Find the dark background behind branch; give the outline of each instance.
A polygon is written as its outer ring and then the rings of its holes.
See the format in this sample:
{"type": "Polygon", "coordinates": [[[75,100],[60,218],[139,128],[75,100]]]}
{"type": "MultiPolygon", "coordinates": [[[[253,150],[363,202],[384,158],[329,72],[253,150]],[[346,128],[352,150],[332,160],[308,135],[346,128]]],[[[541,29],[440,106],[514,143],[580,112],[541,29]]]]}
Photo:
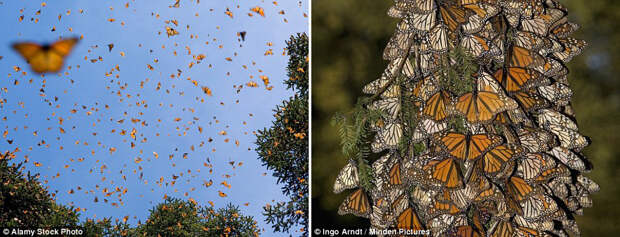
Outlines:
{"type": "MultiPolygon", "coordinates": [[[[388,62],[381,59],[382,52],[398,21],[388,17],[385,12],[393,2],[388,0],[314,0],[312,8],[312,75],[313,111],[312,142],[313,146],[312,171],[312,218],[313,228],[325,228],[368,227],[369,220],[350,215],[338,216],[337,208],[348,193],[332,194],[332,185],[340,168],[348,161],[341,153],[340,142],[336,129],[329,122],[334,113],[347,111],[353,107],[364,85],[379,77],[388,62]]],[[[594,170],[587,175],[601,185],[601,192],[593,194],[594,206],[585,210],[585,215],[577,218],[583,236],[610,236],[620,233],[620,204],[618,196],[620,191],[620,82],[616,79],[620,72],[620,3],[615,0],[562,0],[569,11],[569,19],[581,25],[581,29],[572,37],[586,39],[589,45],[582,54],[573,59],[568,65],[570,69],[569,80],[574,93],[572,101],[581,133],[591,137],[593,143],[583,151],[594,165],[594,170]]]]}

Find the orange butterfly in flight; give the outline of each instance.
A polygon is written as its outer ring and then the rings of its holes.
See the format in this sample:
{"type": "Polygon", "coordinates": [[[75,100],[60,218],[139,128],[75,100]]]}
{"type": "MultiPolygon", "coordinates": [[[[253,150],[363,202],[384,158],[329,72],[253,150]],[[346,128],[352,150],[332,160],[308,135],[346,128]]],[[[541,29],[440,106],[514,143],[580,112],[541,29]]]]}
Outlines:
{"type": "Polygon", "coordinates": [[[35,43],[28,42],[20,43],[16,43],[12,46],[30,65],[32,70],[37,73],[57,72],[61,70],[66,56],[70,53],[77,42],[78,42],[78,38],[71,38],[69,39],[63,39],[51,44],[40,45],[35,43]]]}

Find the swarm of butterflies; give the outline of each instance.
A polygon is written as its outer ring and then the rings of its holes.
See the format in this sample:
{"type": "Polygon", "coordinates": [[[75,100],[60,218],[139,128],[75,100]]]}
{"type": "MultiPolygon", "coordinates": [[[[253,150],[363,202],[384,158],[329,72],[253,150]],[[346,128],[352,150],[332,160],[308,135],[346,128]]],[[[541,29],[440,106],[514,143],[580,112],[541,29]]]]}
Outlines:
{"type": "Polygon", "coordinates": [[[369,190],[360,184],[359,162],[352,160],[340,171],[334,186],[335,193],[353,189],[338,210],[339,214],[351,214],[369,219],[373,229],[392,229],[429,230],[432,236],[575,236],[580,234],[574,215],[583,215],[583,208],[592,206],[590,194],[599,190],[599,186],[582,174],[590,171],[591,165],[580,152],[590,141],[579,133],[570,102],[572,94],[567,76],[566,64],[586,46],[586,42],[568,36],[579,28],[567,20],[567,10],[555,0],[396,0],[388,12],[389,16],[401,19],[382,56],[390,62],[381,77],[367,85],[363,91],[377,97],[367,108],[382,111],[382,118],[372,125],[374,136],[370,149],[382,157],[371,162],[373,185],[369,190]],[[445,67],[459,67],[459,61],[452,58],[453,51],[461,49],[474,61],[471,75],[456,75],[459,80],[469,80],[470,90],[456,91],[441,81],[447,78],[445,67]],[[414,107],[414,119],[404,119],[405,109],[414,107]]]}

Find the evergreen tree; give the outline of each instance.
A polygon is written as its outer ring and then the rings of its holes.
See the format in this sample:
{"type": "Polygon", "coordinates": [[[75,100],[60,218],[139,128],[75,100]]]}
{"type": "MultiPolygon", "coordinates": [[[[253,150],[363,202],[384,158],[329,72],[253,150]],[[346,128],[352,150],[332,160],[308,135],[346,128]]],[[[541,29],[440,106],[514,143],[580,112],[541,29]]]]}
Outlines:
{"type": "Polygon", "coordinates": [[[159,204],[151,210],[151,213],[145,224],[136,227],[138,234],[144,236],[156,236],[159,234],[163,236],[258,236],[258,228],[252,217],[241,215],[237,206],[230,204],[225,208],[218,209],[217,211],[210,207],[200,207],[195,202],[182,200],[174,198],[167,198],[164,202],[159,204]]]}
{"type": "Polygon", "coordinates": [[[203,235],[210,236],[258,236],[259,232],[256,221],[252,217],[240,215],[238,206],[228,204],[225,208],[221,208],[216,211],[212,208],[208,207],[203,211],[206,215],[205,217],[206,221],[203,235]]]}
{"type": "Polygon", "coordinates": [[[295,95],[275,108],[275,120],[270,128],[266,128],[258,132],[256,142],[258,146],[256,149],[262,162],[268,169],[273,171],[273,175],[277,178],[277,182],[282,185],[282,191],[290,200],[264,207],[264,214],[268,223],[272,224],[274,231],[287,232],[296,225],[300,225],[302,235],[307,235],[308,217],[308,158],[309,154],[308,145],[308,88],[309,84],[308,71],[308,37],[305,33],[292,36],[287,42],[287,51],[290,58],[287,69],[289,80],[284,81],[288,88],[295,90],[295,95]]]}
{"type": "Polygon", "coordinates": [[[8,162],[15,157],[14,153],[8,151],[0,155],[0,226],[9,227],[46,227],[69,226],[77,226],[79,214],[75,212],[72,208],[57,204],[50,196],[47,190],[41,186],[38,174],[34,175],[21,173],[24,169],[23,162],[11,164],[8,162]]]}
{"type": "Polygon", "coordinates": [[[98,237],[109,236],[138,236],[137,228],[132,228],[129,224],[124,221],[122,222],[117,219],[113,224],[111,218],[105,218],[101,220],[86,219],[81,225],[85,236],[94,236],[98,237]]]}
{"type": "Polygon", "coordinates": [[[362,91],[372,96],[360,100],[356,108],[349,116],[337,116],[344,152],[351,160],[339,174],[334,186],[335,194],[347,189],[355,189],[340,206],[339,213],[369,218],[372,226],[379,229],[397,228],[415,230],[429,230],[433,236],[559,236],[580,235],[574,216],[583,214],[583,208],[593,205],[589,193],[598,191],[598,185],[583,175],[592,168],[580,151],[589,144],[589,140],[578,132],[570,99],[572,94],[567,77],[566,63],[581,52],[587,43],[568,36],[578,27],[567,21],[567,10],[554,0],[510,1],[473,1],[395,0],[396,4],[388,11],[389,16],[402,19],[382,56],[390,62],[380,78],[367,85],[362,91]]]}
{"type": "Polygon", "coordinates": [[[38,175],[22,174],[23,163],[8,164],[16,156],[10,152],[6,152],[0,155],[0,226],[7,227],[81,227],[86,236],[237,236],[258,236],[259,230],[255,222],[251,216],[245,216],[241,214],[238,207],[230,204],[223,208],[216,210],[211,207],[199,207],[195,201],[191,200],[185,201],[174,198],[168,198],[153,208],[150,215],[144,224],[139,224],[135,227],[131,227],[127,222],[127,216],[120,222],[117,218],[113,223],[110,217],[99,220],[87,219],[83,222],[79,223],[79,214],[72,208],[57,204],[38,180],[38,175]]]}

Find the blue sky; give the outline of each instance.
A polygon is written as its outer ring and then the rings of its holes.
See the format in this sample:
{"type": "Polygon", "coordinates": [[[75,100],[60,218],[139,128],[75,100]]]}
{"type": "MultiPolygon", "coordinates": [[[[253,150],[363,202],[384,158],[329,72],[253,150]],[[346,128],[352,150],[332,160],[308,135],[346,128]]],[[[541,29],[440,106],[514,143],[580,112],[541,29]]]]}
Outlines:
{"type": "Polygon", "coordinates": [[[291,34],[308,31],[308,1],[302,1],[238,1],[197,1],[181,0],[180,8],[169,8],[175,1],[70,1],[66,0],[42,1],[11,0],[0,2],[0,17],[5,26],[0,28],[0,84],[0,99],[7,99],[0,111],[0,134],[8,133],[0,142],[0,151],[19,149],[17,161],[28,160],[27,170],[41,175],[50,192],[56,192],[57,201],[85,209],[81,213],[82,218],[128,217],[131,224],[146,220],[149,209],[166,195],[185,199],[192,198],[206,206],[211,200],[218,209],[230,202],[240,205],[243,213],[254,216],[266,235],[273,236],[270,227],[263,222],[261,206],[284,198],[270,173],[261,166],[253,149],[255,137],[252,132],[271,124],[274,106],[293,94],[281,82],[287,79],[285,69],[288,57],[282,55],[285,42],[291,34]],[[66,60],[62,75],[48,74],[42,77],[31,72],[28,65],[11,47],[11,43],[24,41],[55,42],[59,37],[84,36],[66,60]],[[265,18],[249,10],[257,6],[264,8],[265,18]],[[167,37],[166,26],[174,28],[180,35],[167,37]],[[273,90],[268,90],[260,76],[268,77],[273,90]],[[237,34],[246,30],[246,42],[240,42],[237,34]],[[213,95],[208,97],[202,90],[202,86],[210,87],[213,95]],[[113,191],[118,187],[121,191],[106,197],[104,190],[113,191]],[[194,58],[203,53],[205,57],[199,64],[194,58]],[[258,88],[248,87],[247,82],[257,82],[258,88]],[[213,180],[213,186],[205,187],[203,182],[213,180]],[[233,13],[232,18],[225,14],[227,7],[233,13]],[[238,94],[234,86],[245,85],[238,94]],[[129,135],[134,128],[136,132],[136,140],[129,135]],[[228,194],[224,199],[218,195],[219,191],[228,194]],[[232,188],[220,185],[225,180],[232,188]],[[179,176],[172,187],[173,175],[179,176]],[[270,48],[274,55],[264,55],[270,48]],[[110,52],[107,44],[115,44],[110,52]],[[162,185],[157,184],[162,176],[164,180],[162,185]],[[177,20],[178,26],[174,24],[168,20],[177,20]],[[234,160],[236,169],[229,165],[234,160]],[[155,69],[149,70],[147,63],[155,69]]]}

